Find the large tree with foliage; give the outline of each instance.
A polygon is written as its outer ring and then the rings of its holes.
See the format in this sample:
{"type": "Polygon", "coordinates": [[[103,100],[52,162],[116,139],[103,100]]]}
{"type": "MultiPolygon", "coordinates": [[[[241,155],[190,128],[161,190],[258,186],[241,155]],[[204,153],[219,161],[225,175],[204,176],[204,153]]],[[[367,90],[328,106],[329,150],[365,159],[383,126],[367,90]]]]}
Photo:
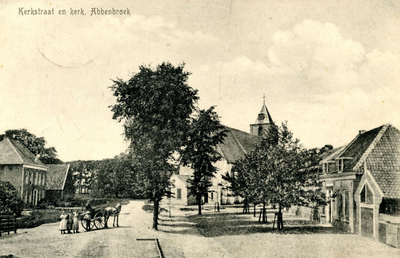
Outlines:
{"type": "Polygon", "coordinates": [[[150,66],[139,66],[139,72],[134,74],[127,82],[121,79],[113,80],[114,84],[110,87],[116,99],[116,104],[110,107],[114,114],[113,118],[124,122],[125,136],[130,142],[132,157],[140,166],[141,171],[138,171],[143,181],[142,186],[147,198],[154,203],[153,228],[157,230],[159,207],[160,201],[168,192],[170,185],[170,177],[175,168],[171,162],[172,154],[180,149],[185,143],[190,126],[190,116],[198,99],[197,91],[187,85],[189,73],[184,71],[184,65],[174,66],[169,63],[163,63],[153,70],[150,66]]]}
{"type": "Polygon", "coordinates": [[[140,189],[136,189],[136,172],[137,168],[133,164],[134,161],[132,160],[130,155],[123,153],[111,159],[105,159],[97,162],[96,177],[93,188],[97,195],[104,196],[112,196],[117,198],[122,197],[131,197],[135,198],[142,197],[140,194],[140,189]]]}
{"type": "Polygon", "coordinates": [[[287,123],[283,123],[278,129],[276,134],[266,134],[259,145],[250,153],[237,163],[234,168],[235,175],[239,180],[240,187],[248,187],[254,191],[242,192],[242,194],[248,194],[248,198],[257,199],[261,202],[265,203],[278,204],[278,229],[283,229],[282,209],[298,203],[310,197],[309,192],[304,190],[306,186],[310,186],[312,182],[315,182],[316,177],[316,173],[310,173],[310,169],[315,163],[315,155],[305,149],[300,145],[299,140],[293,137],[293,133],[287,128],[287,123]]]}
{"type": "Polygon", "coordinates": [[[23,209],[23,202],[19,196],[17,191],[13,185],[10,182],[6,181],[0,181],[0,214],[3,213],[14,213],[18,216],[20,215],[23,209]]]}
{"type": "Polygon", "coordinates": [[[189,187],[189,194],[195,197],[198,205],[198,214],[201,215],[201,205],[202,197],[208,193],[208,189],[212,184],[211,179],[217,171],[217,169],[214,164],[222,158],[216,149],[217,145],[223,142],[223,140],[226,135],[226,130],[221,124],[218,116],[213,107],[211,107],[206,110],[200,110],[198,115],[192,119],[191,127],[189,131],[187,144],[182,152],[182,165],[191,167],[194,171],[192,176],[188,179],[189,187]]]}
{"type": "Polygon", "coordinates": [[[24,144],[29,150],[31,152],[36,156],[37,155],[39,156],[39,160],[45,164],[60,164],[64,162],[57,158],[57,152],[55,147],[46,147],[46,140],[42,137],[38,137],[31,133],[26,130],[28,129],[14,129],[5,131],[5,135],[1,135],[0,139],[1,138],[7,137],[11,139],[17,140],[24,144]]]}

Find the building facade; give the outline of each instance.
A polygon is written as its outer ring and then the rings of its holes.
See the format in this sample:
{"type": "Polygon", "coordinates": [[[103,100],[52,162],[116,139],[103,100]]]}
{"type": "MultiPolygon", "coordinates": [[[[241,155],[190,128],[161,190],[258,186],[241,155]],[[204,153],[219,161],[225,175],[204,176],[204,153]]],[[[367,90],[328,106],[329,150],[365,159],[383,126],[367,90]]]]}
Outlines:
{"type": "Polygon", "coordinates": [[[346,146],[338,149],[320,162],[324,171],[321,177],[326,195],[330,198],[330,202],[325,209],[325,215],[326,221],[334,226],[350,232],[366,236],[378,240],[380,232],[380,223],[390,221],[394,223],[400,220],[400,209],[399,205],[400,195],[400,131],[391,125],[387,124],[368,131],[362,131],[346,146]]]}
{"type": "Polygon", "coordinates": [[[46,190],[47,167],[21,143],[18,141],[5,138],[0,143],[0,181],[8,181],[16,188],[25,204],[36,206],[41,199],[45,198],[46,190]]]}

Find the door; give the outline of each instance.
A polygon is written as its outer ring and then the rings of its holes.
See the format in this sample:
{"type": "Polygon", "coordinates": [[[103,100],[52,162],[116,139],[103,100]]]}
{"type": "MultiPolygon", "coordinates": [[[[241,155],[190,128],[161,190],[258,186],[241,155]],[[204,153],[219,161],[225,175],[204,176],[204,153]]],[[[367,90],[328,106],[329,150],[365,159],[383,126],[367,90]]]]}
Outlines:
{"type": "Polygon", "coordinates": [[[364,236],[368,237],[373,238],[373,209],[371,208],[361,207],[361,234],[364,236]]]}

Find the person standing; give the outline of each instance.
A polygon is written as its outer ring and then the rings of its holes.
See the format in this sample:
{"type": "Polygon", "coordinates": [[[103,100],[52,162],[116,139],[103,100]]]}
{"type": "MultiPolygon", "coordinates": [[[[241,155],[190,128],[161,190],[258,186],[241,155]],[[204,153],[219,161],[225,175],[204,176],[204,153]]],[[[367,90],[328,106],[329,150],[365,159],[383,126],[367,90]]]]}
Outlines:
{"type": "Polygon", "coordinates": [[[70,211],[67,214],[67,233],[70,234],[71,234],[72,227],[73,221],[73,217],[70,211]]]}
{"type": "Polygon", "coordinates": [[[76,211],[74,211],[73,216],[73,220],[72,229],[73,233],[79,233],[79,213],[76,211]]]}
{"type": "Polygon", "coordinates": [[[59,229],[61,233],[61,234],[65,234],[65,232],[67,229],[67,220],[68,216],[65,211],[66,210],[62,210],[62,213],[60,217],[61,220],[59,229]]]}

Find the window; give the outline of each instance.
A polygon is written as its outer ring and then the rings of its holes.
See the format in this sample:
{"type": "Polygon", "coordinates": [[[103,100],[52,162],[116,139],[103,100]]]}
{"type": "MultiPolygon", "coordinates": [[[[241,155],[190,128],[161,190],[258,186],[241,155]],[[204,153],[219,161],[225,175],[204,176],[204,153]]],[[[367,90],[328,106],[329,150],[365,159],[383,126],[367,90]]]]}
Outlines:
{"type": "Polygon", "coordinates": [[[349,191],[344,191],[344,220],[349,221],[349,200],[350,196],[349,191]]]}
{"type": "Polygon", "coordinates": [[[260,126],[258,129],[258,136],[262,136],[263,134],[263,127],[260,126]]]}
{"type": "Polygon", "coordinates": [[[360,195],[361,201],[361,203],[372,204],[373,204],[373,195],[371,190],[370,190],[368,185],[366,185],[368,184],[364,185],[363,189],[360,195]]]}
{"type": "Polygon", "coordinates": [[[343,216],[343,195],[341,194],[339,194],[337,198],[337,210],[336,208],[337,212],[337,216],[338,218],[342,218],[343,216]]]}
{"type": "Polygon", "coordinates": [[[177,199],[181,199],[182,197],[181,189],[177,189],[177,199]]]}
{"type": "Polygon", "coordinates": [[[264,120],[265,119],[265,115],[261,113],[261,114],[258,115],[258,120],[264,120]]]}
{"type": "Polygon", "coordinates": [[[338,160],[338,165],[337,163],[338,167],[338,171],[341,172],[343,171],[343,159],[339,159],[341,160],[338,160]]]}

